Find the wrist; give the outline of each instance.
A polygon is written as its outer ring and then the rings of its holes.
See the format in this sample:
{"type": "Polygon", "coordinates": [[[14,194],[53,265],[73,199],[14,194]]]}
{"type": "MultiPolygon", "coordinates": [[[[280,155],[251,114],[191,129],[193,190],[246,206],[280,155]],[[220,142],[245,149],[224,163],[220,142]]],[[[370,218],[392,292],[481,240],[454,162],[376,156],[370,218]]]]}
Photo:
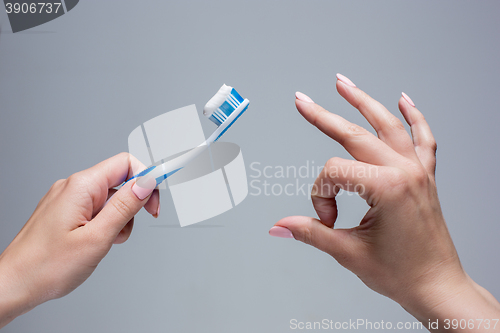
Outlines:
{"type": "Polygon", "coordinates": [[[29,311],[37,305],[31,299],[29,292],[26,288],[23,288],[23,279],[17,275],[14,270],[10,268],[0,254],[0,328],[2,328],[17,317],[29,311]]]}
{"type": "Polygon", "coordinates": [[[443,310],[446,304],[453,303],[454,300],[459,299],[473,290],[473,285],[468,277],[465,273],[462,275],[457,274],[447,279],[437,279],[424,284],[409,297],[407,301],[400,303],[407,311],[424,324],[430,320],[441,319],[446,319],[446,311],[443,310]]]}
{"type": "MultiPolygon", "coordinates": [[[[427,328],[433,332],[452,332],[455,330],[447,329],[445,323],[453,320],[466,321],[479,319],[488,320],[500,319],[500,305],[496,299],[486,290],[478,285],[463,271],[463,275],[457,275],[443,281],[437,282],[431,287],[427,288],[424,294],[419,295],[421,300],[401,305],[427,328]],[[429,328],[429,323],[440,323],[434,327],[429,328]]],[[[472,332],[479,332],[476,328],[469,331],[472,332]]],[[[468,329],[462,330],[459,332],[468,332],[468,329]]],[[[499,325],[495,328],[500,329],[499,325]]]]}

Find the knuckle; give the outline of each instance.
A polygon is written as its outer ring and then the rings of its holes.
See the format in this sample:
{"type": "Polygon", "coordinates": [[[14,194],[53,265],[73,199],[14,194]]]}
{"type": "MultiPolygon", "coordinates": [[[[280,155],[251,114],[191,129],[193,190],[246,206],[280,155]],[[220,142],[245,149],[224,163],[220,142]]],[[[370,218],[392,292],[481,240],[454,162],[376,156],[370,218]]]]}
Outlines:
{"type": "Polygon", "coordinates": [[[430,181],[431,181],[427,172],[422,165],[412,162],[402,168],[394,168],[388,176],[382,189],[389,199],[391,198],[397,201],[404,197],[417,195],[423,189],[429,186],[430,181]]]}
{"type": "Polygon", "coordinates": [[[401,131],[406,131],[405,127],[403,124],[397,117],[391,116],[388,120],[388,124],[390,129],[392,130],[401,131]]]}
{"type": "Polygon", "coordinates": [[[386,183],[386,188],[389,192],[398,197],[404,192],[408,191],[410,184],[410,179],[408,173],[401,169],[394,169],[391,174],[386,183]]]}
{"type": "Polygon", "coordinates": [[[390,189],[393,194],[398,197],[402,195],[407,195],[411,192],[414,192],[418,189],[424,188],[428,185],[429,181],[429,177],[425,169],[420,165],[412,164],[407,166],[405,170],[397,169],[393,174],[389,182],[390,189]]]}
{"type": "Polygon", "coordinates": [[[63,188],[67,182],[67,180],[65,179],[60,179],[55,182],[54,183],[51,187],[51,190],[63,188]]]}
{"type": "Polygon", "coordinates": [[[127,158],[133,155],[129,154],[131,153],[125,152],[120,152],[118,155],[118,156],[127,158]]]}
{"type": "Polygon", "coordinates": [[[119,157],[121,159],[131,161],[134,157],[130,153],[126,152],[122,152],[118,154],[117,153],[117,157],[119,157]]]}
{"type": "Polygon", "coordinates": [[[325,169],[328,171],[333,168],[335,168],[339,166],[342,160],[340,157],[332,157],[327,161],[325,165],[325,169]]]}
{"type": "Polygon", "coordinates": [[[416,121],[421,122],[426,122],[425,116],[420,112],[418,111],[416,111],[412,117],[415,118],[416,121]]]}
{"type": "Polygon", "coordinates": [[[358,137],[366,135],[367,133],[366,129],[358,125],[351,123],[350,123],[345,126],[344,134],[345,132],[345,137],[346,139],[358,137]]]}
{"type": "Polygon", "coordinates": [[[88,182],[86,178],[83,174],[79,172],[74,174],[73,174],[66,179],[68,186],[69,186],[73,188],[79,188],[84,187],[88,185],[88,182]]]}
{"type": "Polygon", "coordinates": [[[305,228],[303,236],[304,238],[303,242],[309,245],[313,245],[313,236],[312,232],[310,228],[305,228]]]}
{"type": "Polygon", "coordinates": [[[392,186],[393,187],[397,188],[398,187],[406,187],[409,183],[409,177],[407,173],[405,171],[398,169],[393,175],[390,182],[392,186]]]}
{"type": "Polygon", "coordinates": [[[127,202],[122,198],[118,196],[115,196],[112,201],[110,199],[110,203],[119,215],[124,219],[129,220],[131,217],[131,210],[127,202]]]}
{"type": "Polygon", "coordinates": [[[423,166],[419,163],[410,162],[406,165],[405,170],[406,168],[406,173],[408,176],[408,182],[412,184],[410,185],[422,184],[428,181],[428,176],[427,172],[423,166]]]}
{"type": "Polygon", "coordinates": [[[300,241],[301,241],[309,245],[313,245],[313,238],[312,225],[312,221],[310,221],[308,222],[302,226],[302,229],[300,233],[300,241]]]}
{"type": "Polygon", "coordinates": [[[424,167],[421,167],[417,168],[414,169],[418,169],[412,172],[413,179],[416,185],[420,186],[419,187],[427,185],[428,181],[429,181],[429,177],[427,173],[423,168],[424,167]]]}
{"type": "Polygon", "coordinates": [[[355,124],[348,124],[346,128],[346,132],[351,135],[354,136],[365,134],[365,129],[355,124]]]}

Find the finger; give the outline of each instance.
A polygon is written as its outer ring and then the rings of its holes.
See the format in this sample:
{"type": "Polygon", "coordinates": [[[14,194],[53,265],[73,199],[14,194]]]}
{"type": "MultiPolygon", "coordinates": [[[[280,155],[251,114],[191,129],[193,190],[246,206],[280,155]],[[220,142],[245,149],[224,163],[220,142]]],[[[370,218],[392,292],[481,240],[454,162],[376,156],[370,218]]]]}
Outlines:
{"type": "MultiPolygon", "coordinates": [[[[121,244],[125,242],[129,238],[132,231],[133,227],[134,218],[132,218],[119,233],[115,240],[112,244],[121,244]]],[[[113,188],[108,191],[108,198],[104,206],[106,206],[109,201],[114,195],[118,190],[117,190],[113,188]]],[[[148,204],[151,199],[151,197],[148,202],[148,204]]]]}
{"type": "Polygon", "coordinates": [[[144,165],[132,155],[127,153],[121,153],[101,162],[90,168],[77,173],[78,177],[85,179],[88,184],[86,188],[92,199],[92,215],[96,215],[103,206],[108,198],[108,190],[121,184],[127,179],[131,177],[139,170],[145,169],[144,165]]]}
{"type": "MultiPolygon", "coordinates": [[[[159,190],[155,189],[152,194],[150,198],[144,206],[144,209],[154,217],[156,218],[159,216],[160,208],[159,190]]],[[[109,201],[117,191],[117,190],[113,188],[108,190],[108,197],[106,202],[103,207],[106,206],[109,201]]],[[[94,213],[97,214],[98,212],[94,213]]]]}
{"type": "MultiPolygon", "coordinates": [[[[152,194],[150,198],[144,207],[153,217],[157,218],[159,214],[159,192],[156,188],[152,194]]],[[[114,242],[114,244],[121,244],[125,242],[130,237],[133,227],[134,222],[134,218],[132,218],[119,233],[114,242]]],[[[108,195],[108,199],[105,204],[105,206],[114,195],[118,191],[115,189],[110,189],[108,195]]]]}
{"type": "Polygon", "coordinates": [[[130,236],[133,228],[134,222],[134,218],[132,218],[119,233],[115,239],[113,243],[114,244],[121,244],[128,240],[128,239],[130,236]]]}
{"type": "Polygon", "coordinates": [[[336,220],[338,212],[335,197],[340,190],[352,192],[357,192],[371,207],[376,201],[374,196],[380,182],[380,167],[363,163],[358,161],[347,160],[335,157],[328,160],[315,182],[312,191],[311,196],[314,207],[322,223],[329,227],[333,227],[336,220]]]}
{"type": "Polygon", "coordinates": [[[320,106],[312,102],[307,102],[296,98],[296,106],[298,110],[305,119],[324,133],[341,144],[356,160],[372,164],[381,165],[392,165],[403,158],[397,153],[371,133],[359,126],[350,122],[335,114],[328,112],[320,106]]]}
{"type": "Polygon", "coordinates": [[[337,74],[336,88],[340,95],[346,99],[350,104],[360,111],[360,112],[373,127],[377,133],[379,138],[395,151],[402,155],[416,160],[416,154],[411,140],[402,122],[384,107],[383,105],[355,86],[351,81],[341,74],[337,74]]]}
{"type": "Polygon", "coordinates": [[[148,186],[140,187],[133,181],[125,184],[115,193],[108,203],[87,225],[92,233],[96,233],[109,242],[113,242],[124,227],[147,202],[156,186],[156,181],[151,177],[148,186]]]}
{"type": "Polygon", "coordinates": [[[338,262],[344,266],[348,266],[349,259],[354,257],[358,250],[359,245],[355,238],[351,236],[352,229],[333,229],[326,226],[316,219],[310,217],[300,216],[291,216],[280,220],[276,223],[275,227],[271,228],[270,233],[272,236],[277,227],[288,229],[293,234],[293,238],[300,241],[313,246],[333,256],[338,262]]]}
{"type": "Polygon", "coordinates": [[[409,126],[411,127],[413,142],[417,156],[429,175],[433,177],[435,176],[437,144],[429,126],[423,115],[415,106],[413,102],[406,94],[402,93],[403,95],[400,99],[398,105],[400,110],[409,126]]]}
{"type": "Polygon", "coordinates": [[[102,207],[102,208],[99,209],[94,208],[94,213],[93,211],[92,219],[102,210],[100,209],[104,208],[117,191],[117,189],[112,188],[108,190],[107,197],[105,202],[102,207]]]}
{"type": "Polygon", "coordinates": [[[150,213],[153,217],[157,218],[159,216],[160,210],[160,205],[159,190],[155,189],[152,194],[150,198],[144,207],[148,213],[150,213]]]}
{"type": "Polygon", "coordinates": [[[127,179],[131,177],[140,170],[147,168],[139,160],[129,153],[121,153],[105,160],[86,170],[81,172],[88,176],[104,180],[109,188],[115,187],[123,183],[127,179]]]}

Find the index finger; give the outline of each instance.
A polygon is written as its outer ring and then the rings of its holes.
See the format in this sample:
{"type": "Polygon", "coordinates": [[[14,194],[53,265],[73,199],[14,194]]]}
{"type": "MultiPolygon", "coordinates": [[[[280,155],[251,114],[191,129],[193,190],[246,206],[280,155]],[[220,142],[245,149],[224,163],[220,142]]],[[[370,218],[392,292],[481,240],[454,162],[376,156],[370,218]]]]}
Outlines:
{"type": "MultiPolygon", "coordinates": [[[[320,130],[343,146],[356,160],[367,163],[378,165],[394,165],[394,161],[398,161],[403,157],[371,133],[362,127],[352,123],[337,115],[329,112],[320,106],[313,102],[308,102],[297,98],[295,102],[298,110],[305,119],[320,130]]],[[[297,97],[301,95],[297,94],[297,97]]]]}
{"type": "Polygon", "coordinates": [[[108,189],[109,188],[115,187],[121,184],[127,179],[131,177],[140,170],[146,169],[145,165],[132,155],[128,153],[121,153],[99,163],[88,169],[81,172],[92,177],[97,177],[106,181],[108,189]]]}
{"type": "Polygon", "coordinates": [[[401,121],[385,108],[382,104],[354,85],[351,81],[341,74],[337,74],[337,81],[336,86],[339,93],[342,97],[359,111],[372,126],[377,133],[380,139],[395,151],[406,157],[417,160],[414,148],[410,138],[404,126],[401,121]]]}
{"type": "MultiPolygon", "coordinates": [[[[127,179],[133,176],[133,174],[139,170],[145,169],[145,167],[139,160],[129,153],[120,153],[78,173],[81,176],[89,182],[88,192],[92,199],[92,215],[94,215],[99,211],[100,211],[107,199],[108,190],[121,184],[127,179]]],[[[158,195],[155,195],[155,199],[151,205],[158,205],[158,195]]],[[[156,211],[156,208],[148,207],[152,211],[156,211]]]]}
{"type": "Polygon", "coordinates": [[[321,222],[329,227],[333,227],[337,218],[338,211],[337,210],[336,197],[339,191],[343,190],[351,192],[357,192],[371,207],[376,201],[375,196],[379,183],[378,176],[381,171],[380,167],[356,161],[342,159],[335,156],[328,161],[322,171],[318,176],[314,184],[311,195],[312,201],[315,209],[321,222]]]}

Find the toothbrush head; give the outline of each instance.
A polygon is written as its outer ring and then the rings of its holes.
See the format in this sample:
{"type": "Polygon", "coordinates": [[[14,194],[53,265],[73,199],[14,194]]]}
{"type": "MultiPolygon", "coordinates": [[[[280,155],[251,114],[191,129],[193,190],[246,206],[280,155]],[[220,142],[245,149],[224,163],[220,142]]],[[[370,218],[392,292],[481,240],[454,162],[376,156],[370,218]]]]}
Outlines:
{"type": "Polygon", "coordinates": [[[217,136],[214,141],[217,141],[225,132],[241,115],[248,107],[249,103],[248,99],[243,99],[239,93],[232,87],[224,84],[214,96],[208,101],[202,113],[218,126],[217,132],[217,136]]]}

